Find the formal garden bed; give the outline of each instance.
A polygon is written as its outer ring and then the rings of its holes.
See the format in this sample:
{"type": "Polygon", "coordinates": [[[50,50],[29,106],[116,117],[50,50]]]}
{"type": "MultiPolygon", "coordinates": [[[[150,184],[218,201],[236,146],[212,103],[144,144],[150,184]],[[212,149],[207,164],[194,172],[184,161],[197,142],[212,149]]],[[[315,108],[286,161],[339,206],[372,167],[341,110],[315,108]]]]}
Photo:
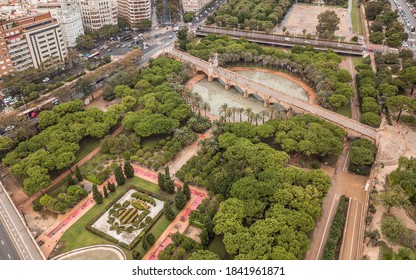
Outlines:
{"type": "Polygon", "coordinates": [[[130,189],[119,199],[100,217],[90,226],[114,238],[120,242],[122,242],[128,245],[132,243],[135,238],[144,230],[144,228],[152,224],[153,220],[162,210],[164,202],[134,189],[130,189]]]}

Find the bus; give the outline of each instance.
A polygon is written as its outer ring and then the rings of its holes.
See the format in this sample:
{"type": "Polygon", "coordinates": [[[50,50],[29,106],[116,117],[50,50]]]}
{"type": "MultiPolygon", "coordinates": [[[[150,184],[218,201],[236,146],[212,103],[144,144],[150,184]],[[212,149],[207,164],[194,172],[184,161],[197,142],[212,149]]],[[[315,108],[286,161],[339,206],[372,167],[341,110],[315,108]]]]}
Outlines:
{"type": "Polygon", "coordinates": [[[88,58],[87,56],[88,60],[91,60],[99,56],[100,54],[100,52],[96,52],[90,55],[88,55],[88,58]]]}
{"type": "Polygon", "coordinates": [[[120,38],[120,42],[122,42],[127,41],[132,39],[132,35],[126,35],[120,38]]]}

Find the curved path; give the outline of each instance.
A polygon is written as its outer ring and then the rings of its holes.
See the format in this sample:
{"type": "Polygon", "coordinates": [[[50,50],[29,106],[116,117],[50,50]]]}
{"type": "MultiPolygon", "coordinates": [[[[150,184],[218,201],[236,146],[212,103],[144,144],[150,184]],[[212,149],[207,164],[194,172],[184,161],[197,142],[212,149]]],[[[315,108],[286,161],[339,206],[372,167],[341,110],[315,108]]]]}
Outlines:
{"type": "Polygon", "coordinates": [[[121,249],[116,246],[112,245],[96,245],[92,246],[76,249],[62,254],[52,259],[54,260],[126,260],[126,255],[121,249]]]}

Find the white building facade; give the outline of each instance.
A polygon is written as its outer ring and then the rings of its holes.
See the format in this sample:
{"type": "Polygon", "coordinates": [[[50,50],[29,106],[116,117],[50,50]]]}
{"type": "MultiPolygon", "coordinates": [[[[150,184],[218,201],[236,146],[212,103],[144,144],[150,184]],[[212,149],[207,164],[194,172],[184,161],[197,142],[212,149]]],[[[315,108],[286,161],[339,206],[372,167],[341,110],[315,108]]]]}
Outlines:
{"type": "Polygon", "coordinates": [[[151,13],[151,1],[149,0],[118,0],[118,8],[119,16],[124,18],[127,19],[130,25],[133,25],[141,20],[146,19],[150,19],[151,13]]]}
{"type": "Polygon", "coordinates": [[[57,19],[61,26],[64,38],[68,47],[76,47],[76,40],[79,36],[84,34],[84,29],[82,21],[81,12],[77,0],[58,0],[57,2],[41,3],[37,3],[37,10],[43,12],[49,11],[53,18],[57,19]]]}
{"type": "Polygon", "coordinates": [[[78,0],[79,5],[81,12],[82,20],[85,28],[91,31],[97,31],[105,25],[118,25],[118,15],[117,0],[78,0]]]}

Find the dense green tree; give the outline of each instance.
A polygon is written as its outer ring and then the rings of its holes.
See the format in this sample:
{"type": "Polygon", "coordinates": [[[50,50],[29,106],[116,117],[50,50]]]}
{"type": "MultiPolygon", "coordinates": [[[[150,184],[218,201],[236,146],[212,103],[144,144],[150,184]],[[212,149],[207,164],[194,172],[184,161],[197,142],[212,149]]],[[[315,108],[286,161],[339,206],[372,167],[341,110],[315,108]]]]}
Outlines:
{"type": "Polygon", "coordinates": [[[110,182],[108,182],[107,187],[107,189],[111,192],[115,192],[115,184],[114,184],[110,182]]]}
{"type": "Polygon", "coordinates": [[[83,176],[80,171],[78,166],[76,165],[75,171],[74,173],[78,181],[82,181],[83,180],[83,176]]]}
{"type": "Polygon", "coordinates": [[[398,113],[396,121],[399,121],[402,113],[403,111],[410,112],[411,114],[416,107],[416,102],[411,98],[406,96],[400,95],[396,95],[398,96],[394,96],[387,99],[387,106],[391,112],[398,113]]]}
{"type": "Polygon", "coordinates": [[[98,35],[107,39],[112,36],[116,35],[120,30],[118,26],[116,25],[103,25],[98,31],[98,35]]]}
{"type": "Polygon", "coordinates": [[[399,160],[399,164],[396,170],[390,173],[388,178],[389,180],[389,184],[393,186],[398,186],[404,189],[404,190],[412,203],[416,203],[416,158],[409,158],[401,157],[399,160]]]}
{"type": "Polygon", "coordinates": [[[108,191],[106,186],[103,186],[103,191],[105,199],[106,198],[108,197],[108,191]]]}
{"type": "Polygon", "coordinates": [[[175,219],[176,215],[170,206],[169,203],[166,202],[164,203],[163,212],[165,216],[169,221],[173,221],[175,219]]]}
{"type": "Polygon", "coordinates": [[[405,69],[399,73],[398,78],[405,86],[407,88],[411,88],[411,95],[413,95],[414,88],[416,85],[416,66],[412,67],[410,67],[405,69]]]}
{"type": "Polygon", "coordinates": [[[362,114],[361,119],[360,121],[365,124],[369,125],[373,127],[377,127],[380,125],[381,121],[381,120],[380,116],[371,112],[367,112],[367,113],[362,114]]]}
{"type": "Polygon", "coordinates": [[[66,178],[67,180],[68,185],[75,185],[76,183],[76,182],[71,173],[69,173],[66,178]]]}
{"type": "Polygon", "coordinates": [[[43,129],[55,124],[58,122],[59,117],[55,112],[48,110],[47,110],[39,113],[39,126],[43,129]]]}
{"type": "Polygon", "coordinates": [[[125,161],[124,166],[124,173],[126,177],[126,178],[130,178],[134,177],[134,171],[132,166],[130,162],[129,161],[125,161]]]}
{"type": "Polygon", "coordinates": [[[367,19],[372,21],[373,20],[384,10],[382,1],[373,1],[375,2],[370,2],[366,5],[365,10],[365,14],[367,19]]]}
{"type": "Polygon", "coordinates": [[[343,95],[338,94],[334,94],[328,97],[328,101],[331,107],[335,110],[349,103],[348,99],[343,95]]]}
{"type": "Polygon", "coordinates": [[[101,204],[103,201],[103,197],[101,193],[101,192],[98,191],[97,185],[94,184],[92,187],[93,197],[94,201],[98,204],[101,204]]]}
{"type": "Polygon", "coordinates": [[[191,22],[192,21],[194,17],[194,13],[190,12],[185,12],[183,16],[183,19],[185,23],[191,22]]]}
{"type": "Polygon", "coordinates": [[[182,210],[186,205],[188,200],[186,196],[183,192],[181,187],[178,187],[176,192],[175,199],[175,206],[178,210],[182,210]]]}
{"type": "Polygon", "coordinates": [[[219,256],[216,254],[208,250],[198,250],[188,255],[187,260],[220,260],[219,256]]]}
{"type": "Polygon", "coordinates": [[[144,238],[149,246],[152,246],[155,242],[155,238],[153,234],[154,233],[149,232],[151,233],[146,234],[145,238],[144,238]]]}
{"type": "Polygon", "coordinates": [[[82,51],[90,51],[94,46],[94,42],[93,38],[89,35],[81,35],[76,39],[77,49],[78,49],[82,51]]]}
{"type": "Polygon", "coordinates": [[[165,177],[163,173],[159,172],[158,173],[158,185],[160,189],[166,191],[165,186],[165,177]]]}
{"type": "Polygon", "coordinates": [[[134,24],[134,27],[138,29],[140,31],[147,31],[151,29],[152,23],[150,19],[143,19],[134,24]]]}
{"type": "Polygon", "coordinates": [[[340,19],[334,11],[333,11],[328,10],[318,15],[318,24],[316,27],[317,33],[319,33],[319,37],[321,38],[330,39],[334,37],[334,34],[339,28],[340,19]]]}
{"type": "Polygon", "coordinates": [[[118,185],[122,185],[124,184],[126,179],[123,173],[122,168],[120,165],[116,165],[115,169],[114,170],[115,178],[118,185]]]}
{"type": "Polygon", "coordinates": [[[191,192],[189,186],[189,185],[186,181],[183,185],[183,192],[187,198],[188,201],[191,197],[191,192]]]}
{"type": "Polygon", "coordinates": [[[409,206],[410,206],[409,199],[404,190],[400,187],[388,186],[386,190],[378,194],[378,197],[381,201],[388,209],[388,214],[392,207],[401,207],[405,208],[409,206]]]}
{"type": "Polygon", "coordinates": [[[175,193],[175,189],[174,182],[171,178],[171,180],[165,180],[165,187],[164,187],[166,192],[171,193],[175,193]]]}

